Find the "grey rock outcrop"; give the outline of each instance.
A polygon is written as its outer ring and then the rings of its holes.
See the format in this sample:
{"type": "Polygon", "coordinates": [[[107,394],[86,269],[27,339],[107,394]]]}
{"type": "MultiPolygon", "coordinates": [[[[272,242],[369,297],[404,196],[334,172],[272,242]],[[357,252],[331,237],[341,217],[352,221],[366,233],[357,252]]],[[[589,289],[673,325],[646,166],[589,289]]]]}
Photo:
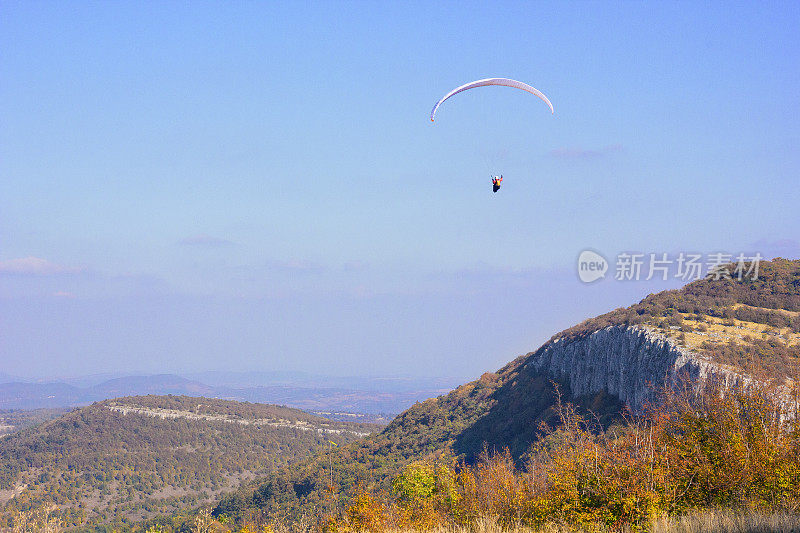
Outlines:
{"type": "Polygon", "coordinates": [[[568,383],[573,394],[579,396],[605,391],[615,396],[635,410],[639,409],[659,390],[665,386],[688,381],[696,391],[709,382],[715,382],[726,388],[737,384],[747,386],[753,379],[729,367],[720,365],[697,353],[684,348],[666,336],[646,327],[620,325],[607,327],[575,340],[560,338],[553,339],[529,356],[526,365],[547,373],[555,379],[568,383]]]}

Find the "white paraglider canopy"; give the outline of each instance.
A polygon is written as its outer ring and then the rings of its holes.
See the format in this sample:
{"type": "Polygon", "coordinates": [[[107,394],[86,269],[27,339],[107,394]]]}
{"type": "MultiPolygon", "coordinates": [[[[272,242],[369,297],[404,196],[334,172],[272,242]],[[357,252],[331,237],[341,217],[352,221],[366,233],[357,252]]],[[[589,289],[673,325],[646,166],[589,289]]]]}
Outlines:
{"type": "Polygon", "coordinates": [[[473,88],[496,85],[510,87],[520,89],[532,94],[538,97],[546,103],[553,114],[554,112],[553,106],[547,97],[542,92],[531,86],[522,82],[506,78],[488,78],[471,82],[456,88],[448,93],[436,103],[431,112],[430,119],[434,122],[435,114],[442,103],[451,97],[459,93],[473,88]]]}

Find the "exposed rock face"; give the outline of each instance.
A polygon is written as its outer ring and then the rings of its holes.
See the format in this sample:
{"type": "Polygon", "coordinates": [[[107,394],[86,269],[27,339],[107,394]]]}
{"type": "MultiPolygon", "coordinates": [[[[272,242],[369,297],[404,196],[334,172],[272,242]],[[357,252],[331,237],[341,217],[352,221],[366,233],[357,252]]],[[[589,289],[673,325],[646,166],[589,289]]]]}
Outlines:
{"type": "Polygon", "coordinates": [[[679,346],[665,335],[641,326],[623,326],[606,327],[580,339],[570,341],[560,338],[548,342],[530,356],[526,364],[540,371],[545,371],[554,378],[569,383],[572,393],[577,396],[605,391],[615,396],[635,410],[640,408],[664,385],[676,383],[687,378],[698,388],[711,380],[717,382],[725,388],[738,384],[746,385],[752,381],[749,377],[730,368],[715,363],[703,356],[679,346]]]}

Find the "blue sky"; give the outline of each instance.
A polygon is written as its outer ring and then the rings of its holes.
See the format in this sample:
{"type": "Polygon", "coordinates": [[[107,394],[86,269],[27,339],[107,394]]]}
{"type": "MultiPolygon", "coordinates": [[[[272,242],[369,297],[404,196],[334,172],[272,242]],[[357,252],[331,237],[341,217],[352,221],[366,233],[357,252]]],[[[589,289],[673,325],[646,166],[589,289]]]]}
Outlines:
{"type": "Polygon", "coordinates": [[[534,348],[558,329],[675,284],[603,282],[587,287],[576,280],[574,258],[587,246],[612,257],[616,252],[744,251],[800,258],[800,119],[800,7],[796,2],[566,3],[414,3],[2,2],[0,8],[0,371],[23,376],[72,375],[97,371],[154,372],[216,369],[261,370],[284,368],[332,373],[475,376],[534,348]],[[544,91],[555,105],[555,115],[531,95],[503,87],[472,91],[446,102],[432,125],[427,116],[438,97],[459,84],[491,75],[521,79],[544,91]],[[490,193],[489,172],[506,176],[501,193],[490,193]]]}

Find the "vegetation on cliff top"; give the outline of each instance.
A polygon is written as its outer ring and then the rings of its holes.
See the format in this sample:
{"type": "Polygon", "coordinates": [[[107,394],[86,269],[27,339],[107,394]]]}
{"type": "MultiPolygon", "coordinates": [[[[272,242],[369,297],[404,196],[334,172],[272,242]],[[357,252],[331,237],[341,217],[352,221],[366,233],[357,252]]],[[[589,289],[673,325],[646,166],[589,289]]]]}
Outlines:
{"type": "Polygon", "coordinates": [[[720,363],[738,367],[752,374],[764,377],[782,379],[795,375],[800,357],[800,260],[778,259],[760,262],[757,279],[743,278],[718,279],[708,278],[693,282],[682,288],[649,295],[640,302],[627,308],[621,308],[590,319],[553,336],[566,342],[577,340],[605,327],[624,325],[639,325],[657,329],[680,344],[720,363]]]}

